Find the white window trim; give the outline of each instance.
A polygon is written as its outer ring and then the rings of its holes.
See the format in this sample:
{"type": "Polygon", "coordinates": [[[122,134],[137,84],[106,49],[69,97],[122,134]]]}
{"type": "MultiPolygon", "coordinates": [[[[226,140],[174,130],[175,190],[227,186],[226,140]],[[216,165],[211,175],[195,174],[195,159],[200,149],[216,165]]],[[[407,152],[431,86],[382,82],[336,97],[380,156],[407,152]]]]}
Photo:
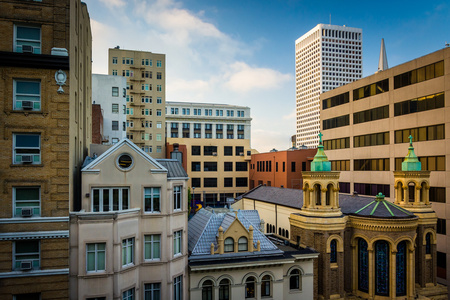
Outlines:
{"type": "Polygon", "coordinates": [[[173,235],[173,249],[174,257],[176,257],[181,256],[183,251],[182,238],[182,230],[177,230],[179,231],[175,231],[173,235]],[[175,246],[177,244],[179,244],[179,252],[174,252],[177,250],[175,246]]]}
{"type": "MultiPolygon", "coordinates": [[[[17,209],[16,202],[16,190],[17,188],[22,189],[26,189],[37,188],[39,191],[39,199],[30,201],[37,201],[39,202],[38,208],[40,213],[35,215],[33,206],[33,215],[32,217],[36,216],[40,217],[41,215],[41,191],[40,187],[36,186],[15,186],[17,187],[13,187],[12,198],[13,196],[13,212],[12,216],[15,218],[24,218],[21,216],[16,216],[16,207],[17,209]]],[[[30,200],[23,200],[24,201],[28,201],[30,200]]],[[[23,201],[21,200],[19,200],[19,201],[23,201]]]]}
{"type": "Polygon", "coordinates": [[[115,210],[118,211],[124,211],[123,206],[123,200],[122,198],[123,194],[122,190],[127,190],[128,192],[128,209],[130,209],[130,191],[129,187],[105,187],[101,188],[92,188],[91,191],[91,212],[95,212],[94,209],[94,190],[99,190],[99,211],[97,212],[104,212],[103,209],[103,190],[109,190],[109,200],[110,198],[109,208],[108,212],[113,212],[113,200],[113,190],[115,189],[119,189],[119,210],[115,210]]]}
{"type": "Polygon", "coordinates": [[[174,197],[173,202],[174,207],[174,211],[181,211],[182,209],[182,186],[180,185],[178,186],[174,186],[173,197],[174,197]]]}
{"type": "Polygon", "coordinates": [[[161,234],[145,234],[144,237],[144,253],[143,258],[144,256],[144,261],[160,261],[161,259],[161,238],[162,240],[161,234]],[[154,239],[155,236],[159,236],[159,241],[157,241],[159,244],[159,256],[158,258],[154,258],[153,250],[153,246],[156,242],[154,239]],[[146,252],[145,249],[147,246],[150,247],[151,251],[151,258],[146,258],[145,255],[146,252]],[[147,236],[151,237],[151,240],[150,241],[146,241],[145,237],[147,237],[147,236]]]}
{"type": "Polygon", "coordinates": [[[22,94],[28,96],[39,97],[39,101],[29,100],[19,100],[22,101],[29,101],[33,103],[33,108],[27,111],[40,111],[42,110],[42,106],[41,87],[42,87],[41,82],[39,79],[33,80],[35,79],[20,79],[18,78],[13,80],[13,110],[23,111],[24,109],[23,108],[19,109],[16,108],[17,98],[18,95],[16,91],[17,87],[17,82],[35,82],[39,83],[39,94],[22,94]],[[35,102],[39,102],[40,109],[34,109],[34,104],[35,102]]]}
{"type": "MultiPolygon", "coordinates": [[[[40,36],[39,43],[40,44],[39,49],[39,54],[42,54],[42,30],[41,26],[34,26],[19,24],[15,24],[14,27],[14,43],[13,48],[14,46],[13,52],[20,53],[24,53],[22,52],[17,51],[17,27],[38,28],[39,28],[40,32],[40,36]]],[[[31,42],[36,43],[36,40],[22,40],[31,42]]]]}
{"type": "Polygon", "coordinates": [[[93,273],[97,273],[106,272],[106,243],[102,242],[104,243],[86,243],[86,273],[88,274],[93,273]],[[88,270],[88,252],[94,252],[94,256],[95,262],[94,261],[95,269],[96,270],[88,270]],[[104,258],[105,256],[105,260],[104,263],[105,269],[101,270],[98,269],[98,254],[99,252],[103,252],[105,253],[104,258]],[[88,245],[91,244],[95,245],[95,247],[94,251],[89,251],[88,249],[88,245]],[[105,249],[103,250],[98,250],[98,246],[96,246],[100,244],[105,244],[105,249]]]}
{"type": "MultiPolygon", "coordinates": [[[[40,133],[16,133],[14,134],[13,135],[13,164],[24,164],[21,162],[16,162],[16,137],[19,135],[35,135],[39,136],[39,147],[38,145],[39,150],[39,154],[22,154],[25,155],[31,155],[33,156],[33,160],[31,164],[41,164],[41,137],[40,133]],[[39,160],[38,162],[34,162],[34,156],[37,155],[39,156],[39,160]]],[[[37,149],[36,147],[32,147],[30,148],[19,148],[22,149],[37,149]]]]}
{"type": "MultiPolygon", "coordinates": [[[[16,268],[15,266],[17,261],[28,261],[29,260],[34,261],[37,259],[20,259],[18,260],[16,257],[16,244],[17,242],[26,241],[24,240],[18,240],[13,243],[12,256],[13,256],[12,263],[12,270],[15,271],[21,271],[21,270],[16,268]]],[[[38,260],[39,264],[39,268],[35,269],[33,265],[32,270],[35,270],[39,270],[41,267],[41,245],[40,240],[30,240],[33,241],[37,241],[38,245],[38,252],[37,252],[39,256],[38,260]]],[[[31,252],[27,254],[30,255],[32,254],[34,255],[37,253],[33,252],[31,252]]],[[[21,254],[19,255],[23,255],[25,254],[21,254]]]]}
{"type": "Polygon", "coordinates": [[[161,207],[162,191],[161,187],[156,186],[154,187],[144,187],[144,192],[143,190],[144,195],[143,199],[144,203],[143,202],[144,208],[144,213],[161,213],[161,207]],[[157,211],[153,211],[153,196],[157,194],[152,191],[155,189],[159,189],[159,210],[157,211]],[[146,211],[145,204],[146,189],[150,189],[150,194],[148,194],[150,197],[150,206],[151,210],[146,211]]]}
{"type": "Polygon", "coordinates": [[[134,237],[130,237],[128,238],[122,239],[121,250],[122,251],[121,255],[122,267],[126,267],[134,265],[135,257],[135,239],[134,237]],[[131,260],[129,263],[129,257],[126,257],[126,260],[124,265],[123,256],[123,252],[128,253],[126,252],[128,247],[131,247],[132,251],[131,252],[131,260]],[[123,243],[123,242],[125,241],[126,242],[125,247],[123,243]]]}

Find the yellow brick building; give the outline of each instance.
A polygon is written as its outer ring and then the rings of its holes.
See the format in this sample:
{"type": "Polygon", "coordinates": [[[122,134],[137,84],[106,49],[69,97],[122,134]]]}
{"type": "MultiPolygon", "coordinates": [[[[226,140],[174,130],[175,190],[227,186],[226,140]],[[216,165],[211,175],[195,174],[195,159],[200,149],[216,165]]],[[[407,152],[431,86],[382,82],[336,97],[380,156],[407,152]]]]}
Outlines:
{"type": "Polygon", "coordinates": [[[50,1],[10,1],[0,2],[0,30],[2,38],[0,42],[0,170],[0,299],[68,299],[69,235],[68,216],[70,210],[78,208],[80,196],[77,191],[80,167],[91,139],[91,34],[89,16],[86,5],[78,0],[50,1]]]}

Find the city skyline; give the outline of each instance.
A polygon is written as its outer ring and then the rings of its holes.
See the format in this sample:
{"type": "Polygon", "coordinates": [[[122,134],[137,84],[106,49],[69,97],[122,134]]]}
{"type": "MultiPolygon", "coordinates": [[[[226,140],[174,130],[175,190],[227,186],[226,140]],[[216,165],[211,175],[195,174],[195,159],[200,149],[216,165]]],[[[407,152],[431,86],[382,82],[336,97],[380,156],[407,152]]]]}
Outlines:
{"type": "Polygon", "coordinates": [[[238,2],[170,1],[134,1],[130,4],[121,0],[107,1],[103,0],[97,1],[87,0],[90,13],[93,35],[93,72],[107,74],[107,49],[118,45],[123,49],[141,50],[167,54],[167,100],[219,103],[250,106],[252,119],[252,147],[263,153],[273,148],[281,150],[290,147],[290,138],[295,132],[295,40],[319,23],[329,24],[331,15],[331,24],[363,28],[363,77],[373,74],[377,69],[381,38],[385,39],[388,60],[391,67],[441,49],[450,38],[445,36],[446,30],[435,30],[450,22],[450,6],[446,3],[423,3],[418,1],[410,2],[406,8],[400,4],[384,2],[375,5],[350,2],[345,6],[327,1],[318,6],[311,3],[288,1],[262,4],[255,1],[238,2]]]}

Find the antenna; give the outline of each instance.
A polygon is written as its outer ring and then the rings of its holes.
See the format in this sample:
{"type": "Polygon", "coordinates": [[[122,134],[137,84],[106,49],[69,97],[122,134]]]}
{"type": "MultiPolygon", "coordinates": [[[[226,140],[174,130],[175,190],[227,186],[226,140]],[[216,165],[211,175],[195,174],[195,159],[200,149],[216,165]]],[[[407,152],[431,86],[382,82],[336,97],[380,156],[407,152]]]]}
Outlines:
{"type": "Polygon", "coordinates": [[[450,43],[446,42],[445,43],[445,47],[449,47],[450,45],[450,43]]]}

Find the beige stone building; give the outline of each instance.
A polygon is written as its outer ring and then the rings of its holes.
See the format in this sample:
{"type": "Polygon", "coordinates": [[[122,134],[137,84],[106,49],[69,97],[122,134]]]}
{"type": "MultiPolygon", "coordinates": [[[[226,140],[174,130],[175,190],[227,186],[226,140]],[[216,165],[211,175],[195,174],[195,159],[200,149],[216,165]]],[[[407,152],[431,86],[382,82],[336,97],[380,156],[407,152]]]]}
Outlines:
{"type": "Polygon", "coordinates": [[[187,216],[188,212],[187,193],[187,174],[177,160],[165,159],[155,160],[128,139],[124,139],[97,157],[87,159],[82,170],[82,207],[81,211],[70,213],[70,299],[172,299],[176,300],[187,299],[187,242],[187,216]]]}
{"type": "Polygon", "coordinates": [[[127,80],[127,91],[126,95],[127,105],[126,111],[127,115],[127,138],[132,141],[148,154],[155,158],[165,158],[165,152],[165,82],[166,78],[165,69],[165,54],[159,54],[145,51],[127,50],[117,48],[109,48],[108,69],[108,75],[124,76],[127,80]]]}
{"type": "Polygon", "coordinates": [[[167,144],[167,157],[171,157],[173,150],[173,145],[178,144],[178,149],[182,154],[182,163],[189,176],[189,185],[195,202],[207,206],[223,205],[227,198],[233,198],[249,190],[248,173],[252,151],[250,145],[251,120],[249,107],[219,104],[182,102],[170,102],[166,104],[167,112],[166,116],[167,144]]]}
{"type": "Polygon", "coordinates": [[[18,1],[10,0],[0,2],[0,30],[2,37],[0,44],[0,170],[0,299],[67,299],[69,295],[68,287],[69,259],[68,255],[69,239],[69,211],[79,206],[79,171],[91,137],[91,39],[90,20],[86,4],[78,0],[50,1],[18,1]]]}
{"type": "MultiPolygon", "coordinates": [[[[341,171],[340,182],[341,192],[373,195],[381,191],[392,201],[397,190],[394,184],[393,171],[400,170],[405,146],[411,134],[418,155],[424,170],[432,171],[430,177],[430,200],[438,218],[437,229],[437,276],[439,282],[448,284],[450,279],[450,251],[449,224],[450,183],[449,116],[450,48],[446,48],[383,71],[328,92],[321,95],[321,124],[324,140],[324,145],[334,170],[341,171]]],[[[413,198],[414,188],[407,188],[409,197],[413,198]]]]}

